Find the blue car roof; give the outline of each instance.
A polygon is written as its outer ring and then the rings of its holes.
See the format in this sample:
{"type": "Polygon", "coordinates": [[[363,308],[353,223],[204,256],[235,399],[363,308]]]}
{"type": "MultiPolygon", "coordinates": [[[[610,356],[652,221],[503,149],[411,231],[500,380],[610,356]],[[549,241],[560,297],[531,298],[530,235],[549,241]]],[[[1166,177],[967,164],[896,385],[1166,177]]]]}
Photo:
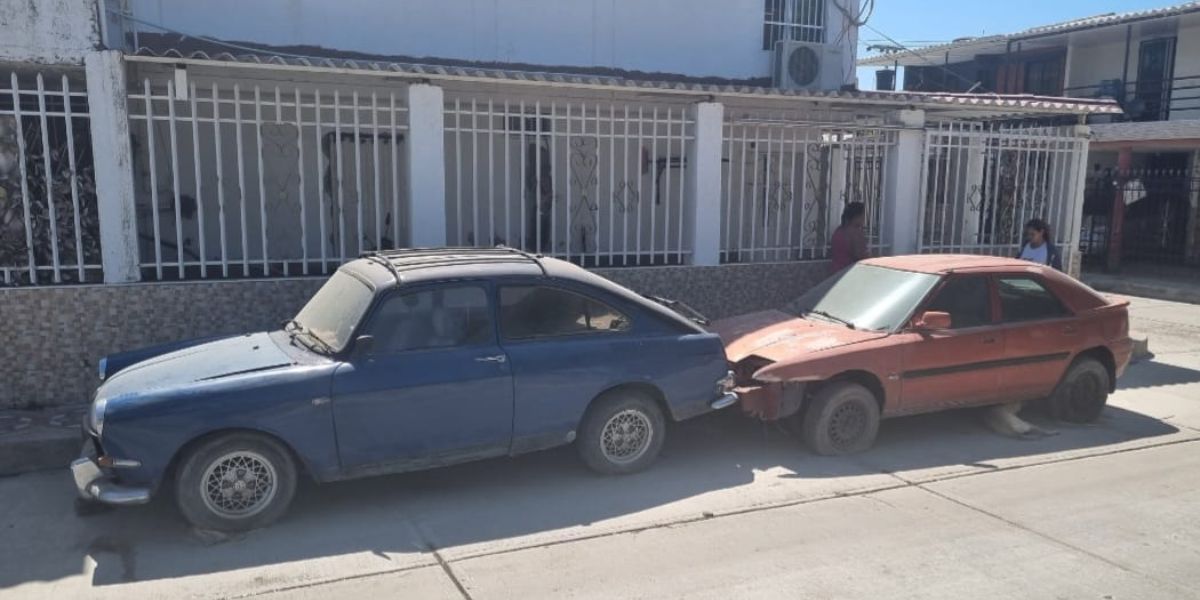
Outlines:
{"type": "Polygon", "coordinates": [[[371,283],[376,290],[418,283],[462,279],[493,278],[519,276],[540,277],[571,281],[595,287],[639,305],[646,309],[700,331],[698,326],[675,312],[626,288],[570,262],[505,247],[491,248],[458,248],[408,249],[369,253],[342,266],[341,270],[350,271],[371,283]]]}

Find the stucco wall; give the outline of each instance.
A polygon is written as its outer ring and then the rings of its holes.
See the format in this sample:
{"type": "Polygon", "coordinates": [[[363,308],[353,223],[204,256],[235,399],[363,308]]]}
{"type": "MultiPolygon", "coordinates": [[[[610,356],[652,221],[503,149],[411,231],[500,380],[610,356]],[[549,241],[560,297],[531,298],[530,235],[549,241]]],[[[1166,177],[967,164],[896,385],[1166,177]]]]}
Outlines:
{"type": "MultiPolygon", "coordinates": [[[[1194,14],[1181,18],[1177,39],[1174,77],[1179,78],[1200,77],[1200,14],[1194,14]]],[[[1200,100],[1195,86],[1200,85],[1200,79],[1184,79],[1176,82],[1173,96],[1176,100],[1173,104],[1169,120],[1200,119],[1200,100]]]]}
{"type": "Polygon", "coordinates": [[[0,3],[0,61],[78,64],[82,63],[84,54],[96,48],[100,41],[97,0],[6,0],[0,3]]]}
{"type": "MultiPolygon", "coordinates": [[[[1200,77],[1200,14],[1182,16],[1176,21],[1154,21],[1134,25],[1129,45],[1128,68],[1126,72],[1126,44],[1124,28],[1110,28],[1072,41],[1067,87],[1097,86],[1102,80],[1127,78],[1126,94],[1134,93],[1133,85],[1137,80],[1141,46],[1142,42],[1160,38],[1175,37],[1176,43],[1174,78],[1200,77]]],[[[1194,90],[1176,89],[1170,120],[1200,119],[1200,110],[1178,110],[1184,108],[1200,109],[1200,101],[1193,99],[1196,95],[1194,90]]],[[[1185,88],[1197,85],[1194,80],[1176,81],[1177,88],[1185,88]]],[[[1072,94],[1083,93],[1075,90],[1072,94]]]]}
{"type": "MultiPolygon", "coordinates": [[[[1075,88],[1085,86],[1097,86],[1101,81],[1111,79],[1122,79],[1125,67],[1125,43],[1123,38],[1118,41],[1110,41],[1099,43],[1076,44],[1071,48],[1068,75],[1067,88],[1075,88]]],[[[1136,79],[1138,46],[1135,40],[1130,49],[1130,59],[1129,76],[1131,80],[1136,79]]]]}
{"type": "MultiPolygon", "coordinates": [[[[762,50],[764,4],[762,0],[411,0],[400,3],[383,0],[350,0],[339,2],[308,0],[210,0],[203,2],[179,0],[132,0],[135,17],[191,34],[274,45],[310,45],[375,54],[432,57],[480,61],[611,68],[733,78],[769,77],[770,52],[762,50]]],[[[846,70],[852,66],[857,37],[840,35],[844,20],[827,1],[827,40],[843,40],[846,70]]]]}
{"type": "MultiPolygon", "coordinates": [[[[0,326],[5,327],[0,348],[0,408],[47,406],[88,402],[96,384],[96,362],[105,354],[183,339],[269,328],[295,313],[323,282],[321,278],[235,281],[0,289],[0,326]]],[[[779,306],[803,292],[826,275],[827,262],[738,265],[715,267],[669,267],[605,270],[598,272],[639,291],[680,299],[713,318],[779,306]]]]}

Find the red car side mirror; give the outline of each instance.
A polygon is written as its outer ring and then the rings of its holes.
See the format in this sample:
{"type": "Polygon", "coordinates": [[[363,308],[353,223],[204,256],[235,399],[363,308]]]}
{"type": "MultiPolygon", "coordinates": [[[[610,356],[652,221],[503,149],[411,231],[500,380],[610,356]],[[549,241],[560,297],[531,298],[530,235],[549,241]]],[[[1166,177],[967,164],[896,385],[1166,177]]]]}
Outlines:
{"type": "Polygon", "coordinates": [[[947,330],[952,328],[952,318],[950,314],[946,312],[936,311],[926,311],[919,316],[914,323],[915,327],[920,330],[932,331],[943,330],[947,330]]]}

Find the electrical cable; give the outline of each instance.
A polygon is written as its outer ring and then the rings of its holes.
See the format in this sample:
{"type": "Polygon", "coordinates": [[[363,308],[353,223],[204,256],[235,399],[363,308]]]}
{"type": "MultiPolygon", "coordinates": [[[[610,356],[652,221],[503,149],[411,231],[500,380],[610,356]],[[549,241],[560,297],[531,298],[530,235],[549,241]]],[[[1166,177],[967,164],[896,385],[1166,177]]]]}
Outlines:
{"type": "Polygon", "coordinates": [[[995,95],[995,92],[988,90],[978,81],[973,81],[947,68],[943,65],[934,62],[867,23],[864,22],[861,26],[879,35],[895,46],[928,64],[930,66],[936,67],[968,85],[970,91],[980,90],[975,93],[983,93],[995,95]]]}

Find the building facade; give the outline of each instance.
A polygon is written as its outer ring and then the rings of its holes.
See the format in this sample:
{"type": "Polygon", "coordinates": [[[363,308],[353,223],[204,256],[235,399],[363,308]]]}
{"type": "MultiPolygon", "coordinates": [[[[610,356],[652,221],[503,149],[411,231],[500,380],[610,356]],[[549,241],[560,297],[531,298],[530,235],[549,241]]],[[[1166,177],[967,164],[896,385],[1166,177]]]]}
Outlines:
{"type": "MultiPolygon", "coordinates": [[[[1088,131],[1077,123],[1087,114],[1118,112],[1112,101],[936,94],[783,89],[762,78],[767,67],[734,67],[669,52],[661,60],[697,60],[694,68],[681,63],[591,65],[592,56],[548,53],[540,65],[501,62],[460,49],[454,57],[405,58],[397,52],[436,52],[399,46],[329,46],[356,37],[310,25],[291,32],[205,29],[209,15],[186,15],[181,1],[112,6],[88,0],[57,0],[56,31],[85,32],[51,48],[3,45],[0,66],[0,308],[12,333],[0,350],[0,407],[86,401],[94,383],[94,362],[106,353],[183,338],[267,328],[290,316],[337,265],[372,250],[419,246],[504,244],[570,260],[644,292],[682,299],[713,318],[782,305],[828,274],[829,239],[847,202],[864,202],[871,248],[877,254],[924,252],[1016,253],[1023,220],[1034,215],[1072,223],[1081,217],[1088,131]]],[[[756,27],[741,32],[758,58],[775,42],[819,43],[805,2],[756,3],[756,27]]],[[[46,13],[18,10],[6,16],[5,28],[33,30],[46,13]]],[[[464,18],[437,26],[456,31],[476,21],[464,18]]],[[[349,26],[329,15],[329,29],[349,26]]]]}
{"type": "Polygon", "coordinates": [[[1122,14],[1107,14],[1038,27],[1014,34],[965,39],[944,45],[865,58],[859,64],[893,70],[903,66],[903,90],[917,91],[1111,98],[1122,107],[1122,115],[1091,118],[1092,139],[1085,214],[1080,240],[1089,263],[1115,271],[1123,265],[1141,268],[1200,265],[1200,55],[1200,2],[1122,14]]]}
{"type": "Polygon", "coordinates": [[[106,0],[129,16],[123,31],[132,50],[143,42],[139,33],[179,33],[297,49],[303,54],[319,48],[393,58],[404,62],[457,61],[479,65],[528,65],[543,69],[588,69],[598,73],[621,71],[770,83],[772,51],[777,41],[787,39],[811,41],[837,48],[840,64],[832,64],[843,84],[854,84],[858,0],[764,0],[736,0],[405,0],[402,4],[385,0],[355,0],[351,2],[214,0],[200,3],[157,0],[106,0]]]}

